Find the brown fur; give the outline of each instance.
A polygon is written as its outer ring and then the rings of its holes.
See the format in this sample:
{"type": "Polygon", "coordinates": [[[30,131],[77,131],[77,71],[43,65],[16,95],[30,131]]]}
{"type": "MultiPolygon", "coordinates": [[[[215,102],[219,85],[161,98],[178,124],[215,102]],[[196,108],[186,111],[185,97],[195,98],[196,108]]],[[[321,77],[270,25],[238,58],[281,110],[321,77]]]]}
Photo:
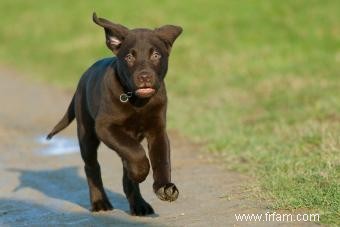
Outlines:
{"type": "Polygon", "coordinates": [[[106,45],[117,57],[103,59],[97,62],[86,71],[80,80],[75,94],[65,115],[46,138],[51,139],[54,135],[69,125],[74,118],[76,118],[78,136],[82,157],[85,163],[85,172],[87,177],[90,193],[90,198],[93,211],[110,210],[112,206],[105,193],[101,177],[100,168],[97,158],[97,150],[100,141],[117,152],[123,163],[123,187],[133,215],[148,215],[154,212],[152,207],[142,198],[139,188],[139,183],[143,182],[149,173],[150,164],[145,152],[140,143],[143,138],[147,138],[149,154],[154,180],[153,188],[156,194],[161,200],[172,201],[177,199],[179,192],[175,185],[171,183],[170,150],[169,142],[166,130],[166,119],[167,99],[165,85],[163,81],[167,71],[169,54],[173,43],[183,30],[179,26],[167,25],[154,30],[146,29],[135,29],[131,30],[121,25],[115,24],[103,18],[98,18],[94,12],[93,18],[94,22],[105,29],[106,45]],[[132,94],[127,103],[120,101],[120,94],[132,94]],[[145,92],[145,88],[153,89],[154,93],[145,92]]]}

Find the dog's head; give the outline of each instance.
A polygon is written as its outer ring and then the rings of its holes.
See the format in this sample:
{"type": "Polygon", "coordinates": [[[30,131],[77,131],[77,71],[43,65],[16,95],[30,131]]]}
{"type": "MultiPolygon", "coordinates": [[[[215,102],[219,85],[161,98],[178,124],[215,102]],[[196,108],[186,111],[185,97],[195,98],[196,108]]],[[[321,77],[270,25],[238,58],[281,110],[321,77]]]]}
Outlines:
{"type": "Polygon", "coordinates": [[[117,56],[120,76],[120,82],[130,91],[134,92],[135,95],[141,98],[148,98],[155,94],[160,86],[166,74],[168,66],[168,59],[172,45],[176,39],[182,32],[182,28],[174,25],[166,25],[153,30],[147,29],[129,29],[121,25],[113,23],[105,19],[97,17],[95,13],[93,15],[93,21],[100,26],[104,28],[107,47],[117,56]]]}

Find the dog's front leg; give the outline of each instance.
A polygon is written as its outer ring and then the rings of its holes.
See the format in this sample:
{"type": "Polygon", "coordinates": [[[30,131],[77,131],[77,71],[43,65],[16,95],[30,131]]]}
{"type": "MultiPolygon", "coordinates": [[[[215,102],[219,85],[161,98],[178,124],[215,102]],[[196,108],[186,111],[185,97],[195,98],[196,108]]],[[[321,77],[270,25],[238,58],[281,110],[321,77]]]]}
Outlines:
{"type": "Polygon", "coordinates": [[[147,203],[143,198],[140,192],[139,185],[140,182],[144,181],[148,174],[150,166],[144,150],[140,143],[132,138],[119,127],[102,122],[99,121],[96,125],[96,129],[97,135],[108,147],[116,151],[123,160],[123,188],[130,205],[131,214],[141,216],[152,214],[154,213],[154,211],[150,204],[147,203]]]}
{"type": "Polygon", "coordinates": [[[178,198],[179,192],[175,184],[171,183],[171,174],[170,151],[170,147],[168,137],[165,129],[149,134],[147,138],[148,142],[149,151],[149,155],[153,171],[153,175],[154,181],[153,188],[155,192],[159,199],[166,201],[173,201],[178,198]]]}
{"type": "Polygon", "coordinates": [[[120,127],[109,123],[104,120],[96,120],[96,131],[97,135],[102,142],[110,148],[116,151],[123,161],[124,168],[126,168],[129,178],[135,182],[140,183],[144,181],[147,176],[149,172],[150,166],[149,161],[147,157],[143,148],[137,140],[133,138],[120,127]]]}

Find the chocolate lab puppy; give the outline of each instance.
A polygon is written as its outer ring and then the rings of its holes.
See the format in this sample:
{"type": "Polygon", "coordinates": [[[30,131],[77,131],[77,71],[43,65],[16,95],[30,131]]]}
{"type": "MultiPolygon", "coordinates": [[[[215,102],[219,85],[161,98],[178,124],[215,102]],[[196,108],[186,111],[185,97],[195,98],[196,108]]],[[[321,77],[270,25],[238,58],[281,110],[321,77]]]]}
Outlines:
{"type": "Polygon", "coordinates": [[[130,205],[131,214],[141,216],[154,213],[153,208],[143,199],[138,185],[145,180],[149,172],[151,162],[154,177],[153,189],[159,199],[166,201],[175,201],[179,194],[177,187],[171,181],[170,152],[169,141],[166,129],[167,98],[165,85],[163,81],[168,69],[168,59],[172,45],[182,31],[181,27],[170,25],[166,25],[153,30],[141,28],[131,30],[123,26],[98,17],[93,13],[93,20],[96,24],[104,28],[107,47],[117,56],[103,59],[97,62],[86,71],[81,78],[74,96],[65,115],[46,138],[51,139],[54,135],[65,128],[76,118],[77,124],[77,132],[82,158],[85,163],[85,171],[89,187],[92,211],[111,210],[113,208],[105,193],[101,177],[100,165],[97,160],[97,148],[101,142],[117,152],[123,163],[123,188],[130,205]],[[145,138],[147,139],[150,162],[140,142],[145,138]]]}

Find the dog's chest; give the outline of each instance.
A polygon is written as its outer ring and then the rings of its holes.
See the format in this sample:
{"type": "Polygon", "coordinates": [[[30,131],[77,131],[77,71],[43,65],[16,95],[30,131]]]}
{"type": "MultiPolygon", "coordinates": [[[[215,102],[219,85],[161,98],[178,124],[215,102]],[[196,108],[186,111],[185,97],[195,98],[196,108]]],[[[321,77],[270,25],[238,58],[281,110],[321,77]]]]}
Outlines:
{"type": "Polygon", "coordinates": [[[126,119],[123,125],[127,133],[131,135],[133,137],[137,139],[142,139],[147,132],[150,127],[150,124],[152,124],[152,120],[148,114],[135,113],[126,119]]]}

